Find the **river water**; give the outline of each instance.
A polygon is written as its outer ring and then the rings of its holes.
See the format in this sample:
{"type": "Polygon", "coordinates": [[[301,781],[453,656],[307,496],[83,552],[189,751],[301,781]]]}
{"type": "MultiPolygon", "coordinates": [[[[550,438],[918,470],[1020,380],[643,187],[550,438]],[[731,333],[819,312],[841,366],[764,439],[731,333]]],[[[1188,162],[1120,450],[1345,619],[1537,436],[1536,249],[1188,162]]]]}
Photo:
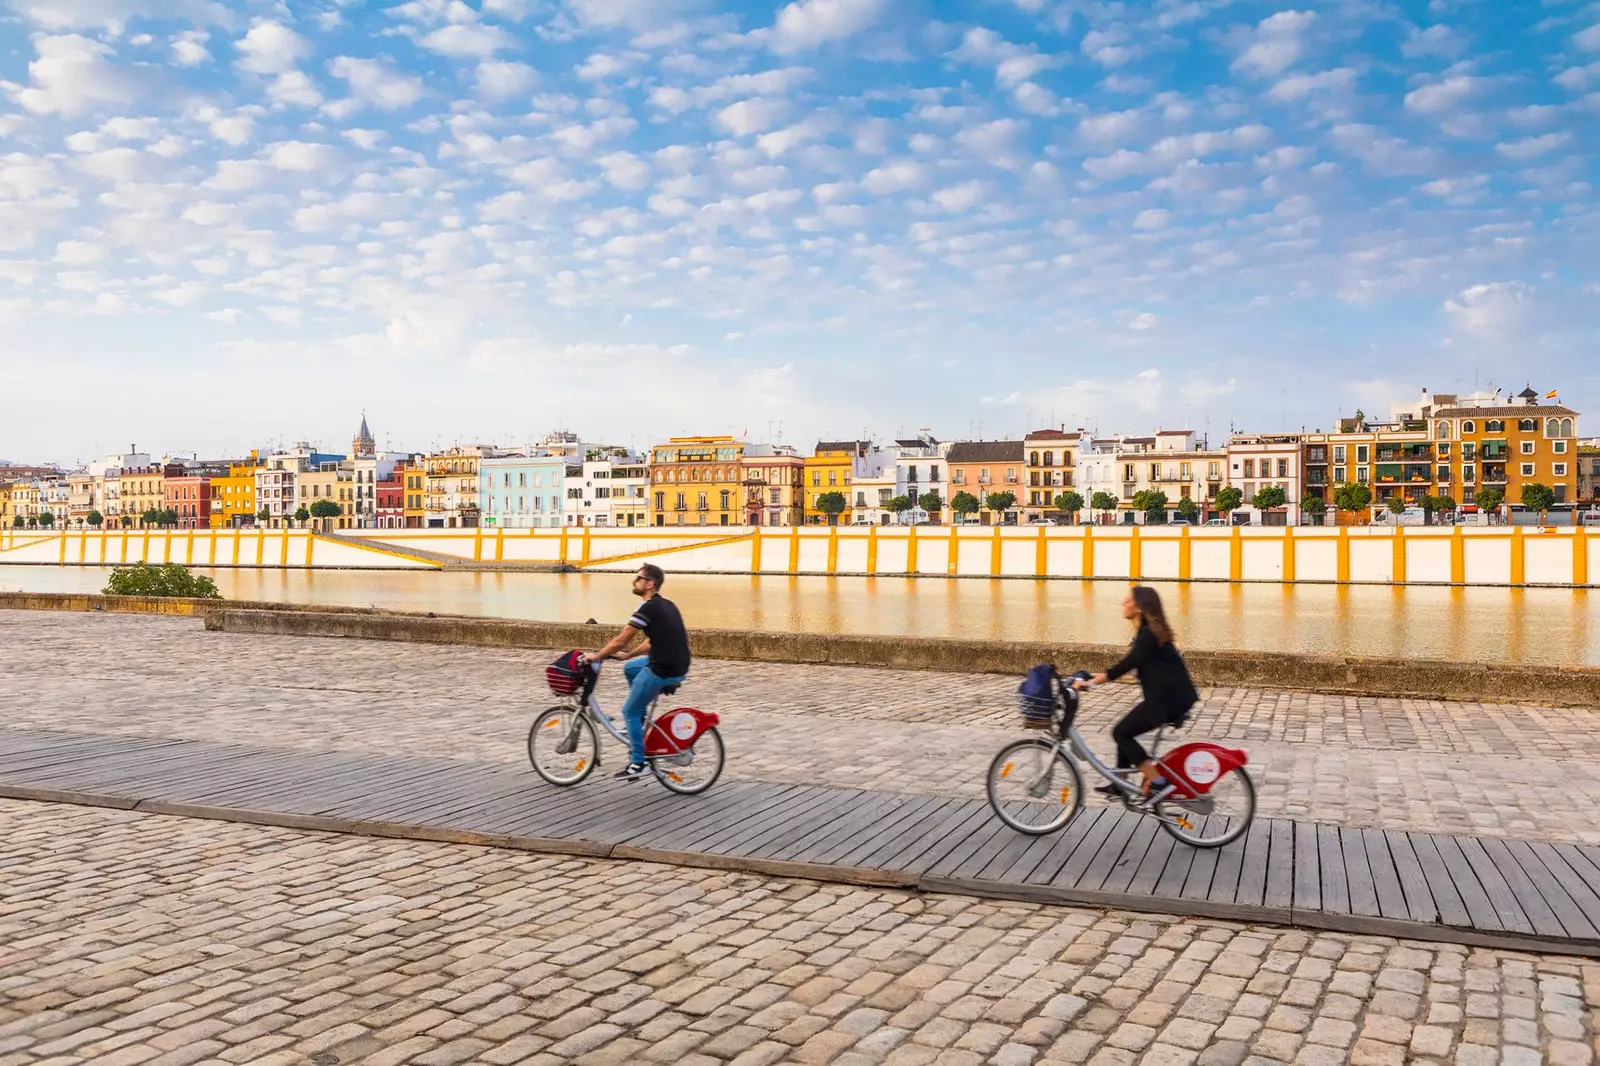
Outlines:
{"type": "MultiPolygon", "coordinates": [[[[1583,590],[1193,583],[1158,584],[1182,647],[1483,661],[1600,665],[1600,598],[1583,590]]],[[[1115,581],[865,578],[673,575],[665,589],[693,627],[920,636],[1120,643],[1128,634],[1118,610],[1127,586],[1115,581]]],[[[226,598],[562,621],[624,623],[633,605],[628,575],[393,571],[195,570],[210,575],[226,598]]],[[[0,591],[95,592],[103,586],[108,572],[97,568],[0,566],[0,591]]]]}

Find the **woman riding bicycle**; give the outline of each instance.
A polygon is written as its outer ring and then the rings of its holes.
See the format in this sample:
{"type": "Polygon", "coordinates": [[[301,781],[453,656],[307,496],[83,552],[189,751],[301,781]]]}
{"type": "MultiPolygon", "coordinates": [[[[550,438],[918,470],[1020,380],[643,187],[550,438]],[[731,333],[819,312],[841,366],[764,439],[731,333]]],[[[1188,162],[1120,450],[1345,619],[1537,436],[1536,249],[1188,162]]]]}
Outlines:
{"type": "MultiPolygon", "coordinates": [[[[1074,681],[1074,688],[1085,689],[1117,679],[1136,670],[1144,697],[1113,727],[1112,734],[1117,746],[1117,767],[1123,769],[1138,768],[1142,774],[1144,795],[1154,799],[1171,786],[1156,783],[1157,766],[1137,739],[1141,735],[1167,725],[1181,725],[1199,697],[1182,658],[1173,642],[1173,634],[1156,590],[1145,586],[1134,586],[1122,605],[1122,616],[1135,624],[1136,632],[1130,651],[1122,661],[1088,680],[1074,681]]],[[[1096,791],[1113,796],[1120,794],[1115,785],[1107,784],[1096,791]]]]}

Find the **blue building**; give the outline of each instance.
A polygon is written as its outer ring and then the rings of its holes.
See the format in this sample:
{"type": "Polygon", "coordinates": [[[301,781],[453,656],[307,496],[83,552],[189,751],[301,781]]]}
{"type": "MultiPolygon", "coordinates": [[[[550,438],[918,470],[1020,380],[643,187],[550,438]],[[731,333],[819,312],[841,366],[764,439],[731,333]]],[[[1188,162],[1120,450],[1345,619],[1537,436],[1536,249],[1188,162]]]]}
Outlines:
{"type": "Polygon", "coordinates": [[[482,525],[491,528],[553,528],[561,526],[567,464],[566,456],[513,456],[482,459],[479,465],[479,503],[482,525]]]}

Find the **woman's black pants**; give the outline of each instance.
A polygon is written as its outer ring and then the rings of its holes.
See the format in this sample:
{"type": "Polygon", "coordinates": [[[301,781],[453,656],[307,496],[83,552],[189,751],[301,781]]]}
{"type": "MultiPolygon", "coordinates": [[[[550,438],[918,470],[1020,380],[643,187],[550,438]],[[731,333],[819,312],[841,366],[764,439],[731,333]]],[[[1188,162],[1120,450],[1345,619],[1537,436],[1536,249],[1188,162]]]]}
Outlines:
{"type": "Polygon", "coordinates": [[[1113,728],[1112,735],[1117,744],[1117,768],[1129,769],[1139,766],[1150,757],[1137,738],[1141,735],[1181,720],[1181,716],[1174,715],[1165,708],[1154,707],[1142,701],[1133,707],[1113,728]]]}

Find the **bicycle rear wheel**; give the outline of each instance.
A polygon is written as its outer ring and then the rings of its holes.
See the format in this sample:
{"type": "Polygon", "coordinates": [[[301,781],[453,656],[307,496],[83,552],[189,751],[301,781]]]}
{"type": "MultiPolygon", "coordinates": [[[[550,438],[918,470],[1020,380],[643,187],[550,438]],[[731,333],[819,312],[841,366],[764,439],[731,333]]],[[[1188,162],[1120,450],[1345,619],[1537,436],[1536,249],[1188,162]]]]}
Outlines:
{"type": "Polygon", "coordinates": [[[670,791],[685,795],[695,795],[705,792],[717,781],[723,768],[725,756],[723,743],[717,727],[710,727],[700,734],[688,750],[677,755],[648,758],[651,768],[659,782],[670,791]]]}
{"type": "Polygon", "coordinates": [[[1080,770],[1070,756],[1050,741],[1042,738],[1032,738],[1014,742],[1002,748],[991,762],[986,781],[986,791],[990,805],[1002,822],[1016,831],[1031,835],[1043,835],[1063,829],[1081,809],[1083,802],[1083,783],[1080,770]]]}
{"type": "Polygon", "coordinates": [[[537,774],[546,781],[557,786],[576,785],[587,777],[598,763],[599,740],[589,716],[569,705],[557,705],[547,709],[536,718],[530,729],[527,744],[530,761],[537,774]]]}
{"type": "Polygon", "coordinates": [[[1256,796],[1253,781],[1243,767],[1237,767],[1222,775],[1205,795],[1195,800],[1171,800],[1156,804],[1155,813],[1162,829],[1179,841],[1194,847],[1208,849],[1222,847],[1236,840],[1246,832],[1253,819],[1256,807],[1256,796]]]}

